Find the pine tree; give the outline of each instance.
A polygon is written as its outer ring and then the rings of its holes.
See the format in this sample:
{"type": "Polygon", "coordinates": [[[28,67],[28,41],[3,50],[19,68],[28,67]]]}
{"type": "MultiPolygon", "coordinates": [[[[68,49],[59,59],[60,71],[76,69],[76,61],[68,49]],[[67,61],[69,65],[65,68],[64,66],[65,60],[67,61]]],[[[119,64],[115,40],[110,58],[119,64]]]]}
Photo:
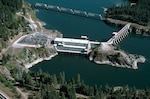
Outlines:
{"type": "Polygon", "coordinates": [[[57,85],[58,83],[57,78],[55,73],[52,77],[52,81],[54,85],[57,85]]]}
{"type": "Polygon", "coordinates": [[[81,81],[80,74],[77,74],[77,85],[81,85],[81,81]]]}
{"type": "Polygon", "coordinates": [[[65,73],[64,72],[60,72],[59,78],[59,82],[60,84],[64,84],[65,82],[65,73]]]}

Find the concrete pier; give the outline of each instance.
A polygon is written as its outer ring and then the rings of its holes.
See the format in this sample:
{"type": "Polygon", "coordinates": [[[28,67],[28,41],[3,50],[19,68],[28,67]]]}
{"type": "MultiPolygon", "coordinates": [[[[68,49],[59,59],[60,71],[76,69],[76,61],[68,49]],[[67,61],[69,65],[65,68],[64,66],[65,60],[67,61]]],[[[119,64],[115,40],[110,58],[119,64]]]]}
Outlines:
{"type": "Polygon", "coordinates": [[[107,41],[107,43],[116,45],[122,41],[130,32],[128,31],[130,27],[131,24],[129,23],[123,27],[119,32],[115,33],[115,34],[112,38],[107,41]]]}

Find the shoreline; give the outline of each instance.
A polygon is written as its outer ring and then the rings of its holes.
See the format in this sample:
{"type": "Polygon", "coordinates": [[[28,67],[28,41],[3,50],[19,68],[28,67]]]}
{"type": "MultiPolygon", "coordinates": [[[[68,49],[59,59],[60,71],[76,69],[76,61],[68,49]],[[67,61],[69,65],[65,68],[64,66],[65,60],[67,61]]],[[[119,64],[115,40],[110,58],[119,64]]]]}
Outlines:
{"type": "Polygon", "coordinates": [[[35,65],[43,61],[47,61],[50,60],[57,55],[59,54],[57,53],[55,54],[48,56],[50,57],[43,58],[39,58],[34,61],[30,63],[24,64],[24,66],[28,69],[29,69],[35,65]]]}
{"type": "MultiPolygon", "coordinates": [[[[43,27],[47,24],[46,23],[42,21],[37,18],[36,15],[32,15],[36,17],[35,18],[36,19],[33,19],[31,18],[32,16],[30,18],[30,23],[34,23],[36,25],[35,29],[37,29],[39,31],[44,34],[45,33],[56,33],[54,32],[58,30],[50,30],[43,27]]],[[[139,62],[141,62],[137,59],[132,58],[134,59],[132,60],[134,61],[132,65],[133,66],[123,65],[119,65],[118,63],[114,63],[108,60],[105,60],[101,62],[102,61],[96,61],[94,60],[95,63],[100,64],[106,64],[116,67],[125,67],[129,68],[138,69],[137,64],[139,62]]],[[[50,56],[46,58],[39,58],[34,61],[33,62],[24,64],[24,66],[28,69],[41,62],[45,60],[51,60],[52,58],[53,57],[57,55],[58,53],[55,54],[50,56]]],[[[125,24],[129,23],[129,22],[118,20],[113,19],[109,18],[106,18],[104,21],[108,22],[107,21],[111,23],[124,25],[125,24]]],[[[132,25],[139,26],[139,25],[132,23],[132,25]]],[[[59,35],[61,36],[64,35],[59,32],[59,35]]],[[[58,36],[56,35],[58,35],[58,33],[54,35],[58,36]]],[[[37,13],[36,11],[33,12],[37,13]]],[[[89,60],[90,62],[90,59],[89,60]]]]}
{"type": "Polygon", "coordinates": [[[109,18],[105,18],[105,20],[106,22],[118,25],[126,25],[127,23],[131,23],[132,26],[137,28],[144,29],[150,29],[150,26],[146,26],[140,25],[136,23],[126,21],[117,19],[109,18]]]}
{"type": "MultiPolygon", "coordinates": [[[[26,21],[29,22],[29,26],[31,29],[32,30],[31,33],[24,35],[14,42],[14,44],[12,44],[13,47],[16,48],[14,47],[18,48],[16,47],[22,48],[26,47],[26,46],[32,47],[36,47],[36,48],[40,46],[36,45],[38,46],[34,45],[31,45],[29,46],[29,44],[22,44],[18,43],[19,41],[20,40],[25,37],[29,35],[31,35],[35,33],[35,32],[39,32],[43,34],[52,34],[54,38],[55,37],[59,36],[60,37],[64,34],[62,34],[57,30],[51,30],[47,29],[44,27],[46,24],[46,23],[37,18],[36,14],[35,13],[38,13],[34,10],[33,9],[34,13],[34,14],[31,13],[33,13],[32,11],[27,13],[27,16],[24,16],[19,13],[16,14],[18,15],[25,18],[26,21]]],[[[38,58],[32,62],[30,63],[26,63],[22,65],[27,69],[29,69],[35,65],[41,62],[46,60],[50,60],[57,55],[58,55],[58,53],[54,53],[56,54],[51,55],[48,57],[42,58],[38,58]]]]}
{"type": "Polygon", "coordinates": [[[127,59],[127,63],[125,64],[120,64],[116,62],[113,63],[113,61],[111,61],[108,59],[100,61],[98,60],[94,60],[92,57],[91,59],[97,64],[103,64],[110,65],[114,67],[126,68],[137,69],[138,69],[138,63],[145,63],[146,59],[144,56],[140,55],[138,57],[134,56],[136,55],[130,54],[127,56],[122,56],[127,59]]]}
{"type": "Polygon", "coordinates": [[[140,25],[139,24],[130,22],[117,19],[109,18],[105,18],[104,22],[107,24],[111,25],[112,24],[113,24],[120,27],[121,26],[123,26],[127,24],[127,23],[131,23],[131,30],[130,31],[138,35],[145,36],[146,37],[150,37],[150,33],[149,29],[150,31],[150,26],[146,26],[140,25]]]}
{"type": "MultiPolygon", "coordinates": [[[[125,65],[121,64],[121,65],[117,63],[114,63],[108,60],[100,61],[95,61],[95,60],[93,61],[97,64],[105,64],[110,65],[114,67],[120,67],[127,68],[138,69],[138,65],[137,67],[138,62],[144,63],[146,59],[145,58],[143,62],[139,59],[135,59],[133,56],[131,60],[133,61],[133,64],[131,66],[127,65],[125,65]]],[[[57,53],[55,54],[50,56],[46,58],[39,58],[34,61],[33,62],[24,64],[25,68],[29,69],[35,65],[43,61],[47,60],[51,60],[52,58],[53,57],[59,54],[57,53]]],[[[54,31],[58,31],[56,30],[51,30],[45,29],[43,26],[47,23],[41,22],[43,21],[38,20],[38,23],[36,20],[32,20],[32,21],[36,21],[39,25],[43,34],[46,33],[50,33],[48,32],[53,33],[53,32],[56,33],[54,31]]],[[[62,35],[64,34],[59,33],[62,35]]],[[[91,60],[90,58],[89,61],[91,60]]],[[[54,34],[56,35],[58,34],[54,34]]]]}

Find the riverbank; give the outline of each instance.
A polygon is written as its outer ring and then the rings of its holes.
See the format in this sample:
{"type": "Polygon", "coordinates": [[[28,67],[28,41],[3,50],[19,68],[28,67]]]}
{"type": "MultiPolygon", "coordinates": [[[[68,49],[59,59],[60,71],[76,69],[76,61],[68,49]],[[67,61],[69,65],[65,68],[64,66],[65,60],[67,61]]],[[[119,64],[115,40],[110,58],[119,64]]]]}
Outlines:
{"type": "Polygon", "coordinates": [[[129,62],[127,64],[121,64],[121,63],[120,64],[116,62],[111,61],[108,59],[108,60],[102,60],[101,62],[100,60],[94,60],[95,63],[97,63],[97,64],[107,64],[107,65],[110,65],[115,67],[120,67],[120,68],[130,68],[130,69],[138,69],[138,63],[144,63],[146,60],[145,57],[141,56],[139,58],[136,58],[132,55],[133,57],[132,58],[128,58],[128,61],[130,59],[132,60],[132,65],[131,62],[129,62]],[[127,64],[129,64],[127,65],[127,64]],[[133,57],[134,57],[134,58],[133,57]]]}
{"type": "Polygon", "coordinates": [[[149,36],[150,38],[150,16],[149,5],[150,1],[148,0],[139,0],[132,3],[132,1],[127,4],[128,5],[116,6],[110,7],[106,9],[104,9],[104,12],[106,16],[105,17],[105,22],[109,24],[114,24],[118,26],[120,26],[124,25],[128,23],[129,23],[133,24],[131,25],[131,29],[134,34],[141,34],[143,36],[149,36]]]}
{"type": "Polygon", "coordinates": [[[50,56],[45,58],[39,58],[34,61],[33,62],[24,64],[24,66],[28,69],[37,64],[41,62],[46,60],[50,60],[57,55],[59,54],[57,53],[50,56]]]}
{"type": "MultiPolygon", "coordinates": [[[[128,54],[123,51],[117,50],[118,51],[114,50],[115,47],[111,45],[112,46],[103,44],[101,45],[102,47],[100,49],[100,53],[101,53],[103,57],[104,53],[106,56],[101,58],[98,57],[100,57],[99,55],[99,51],[97,55],[94,55],[97,57],[95,58],[96,57],[92,58],[90,56],[90,60],[92,60],[93,59],[95,63],[100,64],[106,64],[118,67],[137,69],[138,69],[138,66],[137,65],[139,62],[144,63],[146,59],[142,56],[138,56],[130,54],[128,54]],[[118,55],[120,56],[115,56],[118,55]]],[[[37,57],[37,59],[31,62],[26,61],[24,64],[24,66],[28,69],[30,68],[36,64],[45,60],[49,60],[53,57],[57,55],[58,54],[54,54],[52,55],[47,58],[37,57]]],[[[40,27],[43,34],[48,34],[54,32],[54,34],[55,36],[52,37],[56,38],[54,37],[58,37],[57,33],[56,35],[55,32],[57,32],[57,30],[48,30],[44,28],[43,27],[42,23],[39,20],[38,23],[40,27]],[[46,32],[44,31],[46,30],[46,32]]],[[[34,20],[32,20],[32,18],[30,18],[35,24],[34,20]]],[[[59,35],[61,38],[62,36],[62,34],[59,35]]],[[[34,54],[37,56],[39,55],[34,54]]],[[[126,24],[126,22],[123,23],[126,24]]],[[[116,22],[115,20],[114,22],[116,22]]],[[[51,46],[53,46],[52,44],[51,46]]]]}
{"type": "Polygon", "coordinates": [[[105,21],[105,23],[110,25],[111,24],[115,25],[119,27],[121,27],[129,23],[131,23],[131,30],[130,31],[134,34],[140,35],[143,36],[150,37],[150,33],[149,29],[150,31],[150,26],[146,26],[140,25],[139,24],[130,22],[117,19],[109,18],[105,18],[104,23],[105,21]]]}
{"type": "Polygon", "coordinates": [[[146,29],[144,30],[149,29],[150,29],[150,26],[146,26],[140,25],[139,24],[130,22],[117,19],[109,18],[105,18],[105,20],[106,22],[112,24],[110,23],[123,26],[129,23],[131,23],[131,26],[134,27],[141,29],[146,29]]]}
{"type": "MultiPolygon", "coordinates": [[[[12,47],[17,49],[18,48],[27,49],[25,52],[26,53],[24,57],[23,55],[21,60],[20,58],[19,60],[19,56],[18,55],[19,63],[20,63],[27,69],[28,69],[35,65],[36,64],[37,64],[45,60],[50,60],[55,56],[58,54],[54,48],[54,47],[50,45],[46,47],[45,45],[45,50],[42,51],[49,51],[44,53],[49,53],[46,56],[45,54],[41,57],[38,57],[41,55],[39,54],[44,52],[37,53],[34,52],[32,48],[40,48],[38,43],[36,46],[35,44],[21,43],[19,42],[25,39],[26,38],[28,38],[33,39],[29,37],[37,33],[41,33],[41,35],[47,34],[48,37],[48,35],[52,38],[58,37],[62,37],[62,35],[59,31],[55,30],[49,30],[44,28],[44,27],[46,24],[46,23],[40,20],[36,17],[36,11],[31,9],[31,5],[27,3],[25,3],[25,7],[29,9],[31,10],[27,11],[25,15],[22,14],[22,12],[19,12],[15,15],[17,15],[24,18],[28,23],[29,26],[31,30],[26,34],[21,37],[12,44],[12,47]],[[28,50],[30,50],[33,54],[29,59],[28,53],[27,54],[26,51],[28,52],[28,50]],[[32,60],[29,60],[30,58],[32,60]]],[[[20,56],[23,53],[23,52],[20,52],[20,56]]]]}
{"type": "MultiPolygon", "coordinates": [[[[37,19],[35,15],[34,16],[33,14],[34,18],[33,20],[32,17],[29,13],[27,14],[29,17],[29,19],[25,17],[26,20],[29,21],[30,25],[29,25],[33,32],[34,31],[40,31],[40,33],[45,34],[50,34],[54,33],[53,37],[55,38],[56,37],[62,37],[62,34],[60,33],[56,33],[59,31],[55,30],[48,30],[44,28],[44,25],[46,25],[46,23],[42,22],[38,19],[37,19]]],[[[141,58],[137,59],[134,57],[130,58],[129,58],[125,60],[130,60],[130,59],[134,62],[133,63],[129,62],[125,64],[119,63],[114,63],[113,61],[102,59],[102,61],[94,60],[95,63],[100,64],[108,64],[114,66],[124,67],[136,69],[138,68],[137,65],[138,62],[145,62],[145,60],[141,60],[141,58]]],[[[26,68],[30,68],[36,64],[45,60],[50,60],[53,57],[56,56],[55,53],[54,56],[53,54],[51,58],[51,56],[48,57],[50,58],[47,58],[37,57],[37,59],[31,62],[27,62],[27,60],[24,64],[24,65],[26,68]]],[[[106,21],[107,21],[111,23],[114,23],[118,25],[124,25],[128,23],[128,22],[121,21],[119,20],[115,20],[110,18],[106,18],[105,22],[106,21]]],[[[133,23],[134,26],[142,27],[140,25],[136,24],[133,23]]],[[[125,55],[128,57],[130,57],[130,55],[125,55]]],[[[142,28],[144,28],[143,26],[142,28]]],[[[114,61],[116,61],[115,59],[114,61]]]]}

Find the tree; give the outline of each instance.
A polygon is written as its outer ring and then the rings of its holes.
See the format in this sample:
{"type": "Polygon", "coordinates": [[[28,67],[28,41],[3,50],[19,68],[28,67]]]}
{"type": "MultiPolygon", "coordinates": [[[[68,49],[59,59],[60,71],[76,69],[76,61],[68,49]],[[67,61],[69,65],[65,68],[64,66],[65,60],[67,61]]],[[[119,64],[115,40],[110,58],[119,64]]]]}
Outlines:
{"type": "Polygon", "coordinates": [[[23,86],[25,84],[29,85],[33,85],[33,81],[31,75],[28,73],[23,72],[23,78],[22,76],[23,86]]]}
{"type": "Polygon", "coordinates": [[[81,80],[79,72],[77,75],[77,85],[81,85],[81,80]]]}
{"type": "Polygon", "coordinates": [[[2,55],[2,65],[5,65],[7,61],[6,56],[4,55],[2,55]]]}
{"type": "Polygon", "coordinates": [[[111,18],[118,19],[131,22],[140,24],[141,25],[148,26],[150,23],[150,18],[149,20],[150,16],[150,6],[149,8],[150,1],[148,0],[137,0],[137,2],[135,6],[131,6],[130,4],[126,5],[124,5],[117,7],[119,6],[115,7],[117,6],[110,8],[108,8],[107,13],[107,15],[106,16],[111,18]]]}
{"type": "Polygon", "coordinates": [[[43,75],[41,74],[43,73],[41,68],[39,68],[37,74],[37,76],[43,75]]]}
{"type": "Polygon", "coordinates": [[[18,31],[19,24],[18,20],[20,19],[16,18],[16,12],[20,10],[21,9],[23,4],[22,1],[24,0],[0,0],[0,13],[1,11],[0,16],[0,28],[1,26],[0,31],[0,39],[1,39],[6,42],[9,38],[10,37],[14,36],[13,32],[11,31],[18,31]]]}
{"type": "Polygon", "coordinates": [[[57,85],[58,83],[57,78],[55,73],[53,76],[52,74],[52,81],[54,85],[57,85]]]}
{"type": "Polygon", "coordinates": [[[64,72],[60,72],[59,77],[59,82],[60,84],[64,84],[65,82],[65,73],[64,72]]]}
{"type": "Polygon", "coordinates": [[[66,99],[65,94],[64,96],[64,92],[63,94],[62,92],[61,99],[66,99]]]}
{"type": "Polygon", "coordinates": [[[43,99],[47,99],[46,96],[46,91],[45,93],[44,89],[41,89],[41,98],[43,99]]]}
{"type": "Polygon", "coordinates": [[[110,86],[109,88],[108,84],[106,84],[104,90],[105,88],[105,92],[109,94],[110,92],[110,86]]]}
{"type": "Polygon", "coordinates": [[[2,57],[2,65],[4,65],[9,61],[11,56],[8,54],[7,55],[3,54],[2,57]]]}

